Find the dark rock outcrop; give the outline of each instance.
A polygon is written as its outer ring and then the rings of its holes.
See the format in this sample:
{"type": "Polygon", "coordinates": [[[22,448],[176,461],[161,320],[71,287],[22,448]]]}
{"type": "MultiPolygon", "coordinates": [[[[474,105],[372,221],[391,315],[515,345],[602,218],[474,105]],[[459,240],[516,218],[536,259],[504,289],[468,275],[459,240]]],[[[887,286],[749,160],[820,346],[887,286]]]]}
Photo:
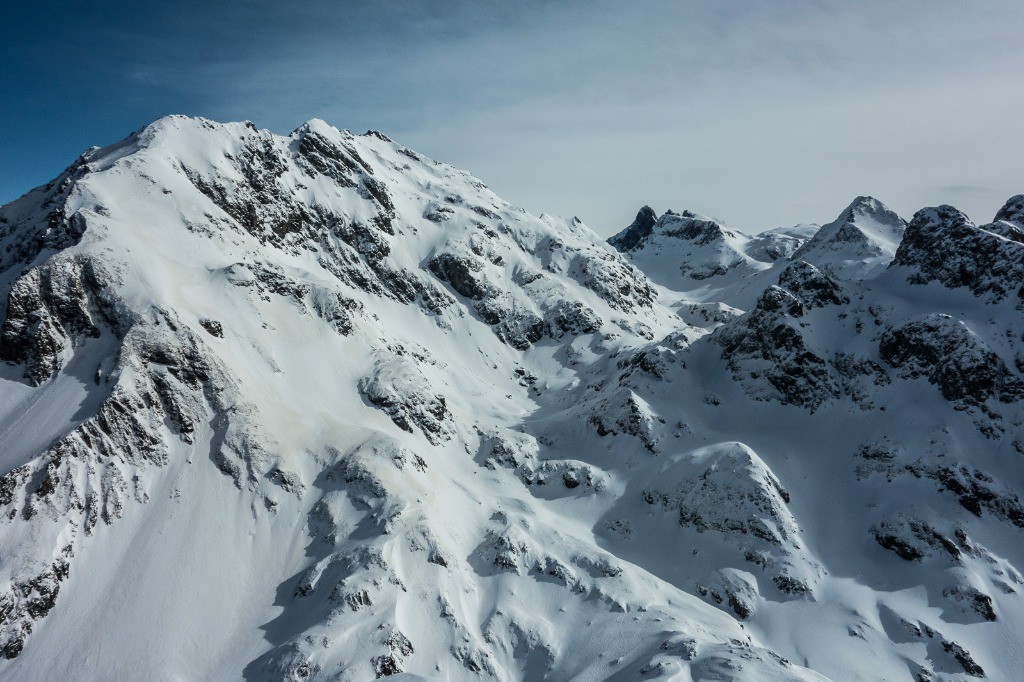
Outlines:
{"type": "Polygon", "coordinates": [[[608,243],[621,252],[629,251],[637,247],[650,235],[657,220],[657,215],[651,207],[645,205],[639,211],[631,224],[619,233],[608,239],[608,243]]]}
{"type": "Polygon", "coordinates": [[[11,287],[7,302],[6,317],[0,330],[0,361],[25,365],[25,378],[35,386],[50,378],[63,364],[66,351],[86,339],[99,337],[103,328],[119,327],[121,323],[106,288],[112,276],[92,259],[79,257],[54,259],[22,275],[11,287]]]}
{"type": "Polygon", "coordinates": [[[843,291],[839,283],[833,278],[823,272],[813,265],[804,261],[796,261],[789,265],[780,275],[778,281],[779,286],[785,289],[800,299],[807,309],[849,303],[849,298],[843,291]]]}
{"type": "Polygon", "coordinates": [[[946,400],[968,405],[979,405],[991,399],[1012,403],[1024,396],[1024,384],[990,348],[962,322],[947,315],[931,314],[884,332],[879,345],[880,358],[899,371],[901,377],[911,379],[923,376],[938,387],[946,400]]]}
{"type": "Polygon", "coordinates": [[[753,311],[719,328],[713,337],[722,348],[722,356],[736,379],[748,387],[748,394],[759,400],[775,399],[785,404],[795,404],[814,410],[828,400],[840,396],[840,386],[831,371],[828,362],[810,347],[797,320],[804,314],[804,303],[787,290],[773,285],[763,293],[753,311]]]}
{"type": "MultiPolygon", "coordinates": [[[[977,227],[965,215],[949,205],[918,210],[908,228],[891,267],[901,266],[908,269],[908,282],[915,284],[938,282],[949,288],[965,288],[991,302],[998,302],[1010,296],[1024,300],[1024,241],[1012,231],[995,226],[977,227]]],[[[1016,216],[1012,201],[999,214],[1008,218],[1016,216]]]]}

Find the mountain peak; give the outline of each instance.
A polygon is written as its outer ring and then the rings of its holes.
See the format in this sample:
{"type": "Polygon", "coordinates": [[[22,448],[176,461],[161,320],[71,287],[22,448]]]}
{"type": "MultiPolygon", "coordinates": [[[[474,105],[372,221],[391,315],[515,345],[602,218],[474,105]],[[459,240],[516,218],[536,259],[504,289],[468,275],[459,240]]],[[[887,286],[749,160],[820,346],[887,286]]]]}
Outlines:
{"type": "Polygon", "coordinates": [[[1019,194],[1010,198],[998,212],[995,217],[995,221],[1006,221],[1019,223],[1024,227],[1024,194],[1019,194]]]}
{"type": "Polygon", "coordinates": [[[656,221],[657,219],[657,215],[654,209],[648,205],[644,205],[638,212],[634,222],[643,221],[643,222],[656,221]]]}
{"type": "Polygon", "coordinates": [[[651,233],[658,219],[656,212],[649,205],[644,205],[638,212],[633,222],[617,234],[608,239],[608,242],[620,252],[629,251],[640,245],[651,233]]]}
{"type": "Polygon", "coordinates": [[[905,228],[906,222],[894,211],[881,201],[871,196],[858,196],[847,206],[834,223],[847,222],[857,223],[859,218],[870,218],[876,221],[892,227],[893,230],[900,232],[905,228]]]}
{"type": "Polygon", "coordinates": [[[934,207],[929,207],[921,209],[914,214],[911,224],[918,228],[942,226],[949,227],[961,227],[968,226],[972,228],[977,227],[965,213],[951,205],[944,204],[934,207]]]}
{"type": "Polygon", "coordinates": [[[763,262],[774,262],[780,260],[788,260],[797,250],[820,230],[820,226],[812,224],[799,224],[794,226],[780,227],[765,231],[753,236],[745,247],[745,251],[750,257],[763,262]]]}
{"type": "MultiPolygon", "coordinates": [[[[1016,227],[998,223],[981,227],[976,226],[964,213],[949,204],[919,210],[914,216],[893,261],[893,266],[903,266],[909,270],[908,281],[916,285],[936,281],[950,288],[966,287],[975,294],[992,301],[999,301],[1015,293],[1019,299],[1024,298],[1024,244],[1016,227]]],[[[1012,198],[1007,205],[1011,207],[1015,203],[1012,198]]],[[[1014,215],[1008,211],[1004,215],[1014,215]]]]}
{"type": "Polygon", "coordinates": [[[871,213],[890,211],[890,209],[881,201],[869,195],[859,195],[847,207],[846,212],[871,213]]]}
{"type": "Polygon", "coordinates": [[[171,114],[160,117],[141,129],[140,135],[152,137],[170,131],[190,131],[200,129],[204,129],[212,131],[221,131],[235,129],[246,129],[254,132],[258,130],[252,121],[220,122],[198,116],[192,116],[181,114],[171,114]]]}
{"type": "Polygon", "coordinates": [[[860,278],[879,271],[890,263],[906,228],[906,222],[881,201],[869,196],[858,196],[840,214],[835,221],[825,225],[793,255],[794,259],[805,260],[827,271],[834,276],[860,278]]]}
{"type": "Polygon", "coordinates": [[[334,126],[319,118],[311,118],[303,123],[294,130],[292,134],[301,136],[301,135],[313,132],[330,137],[336,136],[341,134],[340,130],[334,126]]]}

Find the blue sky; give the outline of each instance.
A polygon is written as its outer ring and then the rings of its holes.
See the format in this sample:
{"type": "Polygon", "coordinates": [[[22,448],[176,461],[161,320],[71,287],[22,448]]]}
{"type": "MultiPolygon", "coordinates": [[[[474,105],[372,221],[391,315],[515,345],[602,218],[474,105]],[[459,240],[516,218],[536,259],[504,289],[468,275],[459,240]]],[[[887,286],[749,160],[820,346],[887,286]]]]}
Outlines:
{"type": "Polygon", "coordinates": [[[166,113],[182,113],[224,120],[246,120],[285,133],[313,116],[357,132],[374,127],[422,153],[472,171],[504,198],[529,210],[579,216],[599,233],[609,234],[629,222],[641,204],[709,213],[745,230],[832,219],[857,194],[873,194],[907,217],[922,206],[952,202],[980,222],[988,221],[1006,198],[1024,190],[1024,2],[926,3],[861,2],[656,2],[652,1],[390,2],[215,0],[168,3],[71,1],[4,3],[0,16],[5,31],[0,46],[0,203],[50,179],[89,146],[108,144],[166,113]]]}

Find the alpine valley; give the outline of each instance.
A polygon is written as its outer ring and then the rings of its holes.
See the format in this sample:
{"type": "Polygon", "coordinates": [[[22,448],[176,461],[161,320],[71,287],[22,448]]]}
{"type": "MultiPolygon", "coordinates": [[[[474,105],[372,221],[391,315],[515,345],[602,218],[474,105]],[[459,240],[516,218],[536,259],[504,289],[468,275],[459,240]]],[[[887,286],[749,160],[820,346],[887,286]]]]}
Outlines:
{"type": "Polygon", "coordinates": [[[978,226],[950,205],[920,210],[907,222],[875,198],[859,197],[833,221],[747,235],[707,216],[642,208],[634,223],[606,242],[578,220],[532,215],[503,201],[470,174],[431,160],[373,131],[357,136],[312,119],[285,137],[252,126],[174,116],[161,119],[113,146],[90,149],[54,180],[0,209],[0,678],[9,679],[419,680],[1010,680],[1024,669],[1024,198],[1012,197],[991,223],[978,226]]]}

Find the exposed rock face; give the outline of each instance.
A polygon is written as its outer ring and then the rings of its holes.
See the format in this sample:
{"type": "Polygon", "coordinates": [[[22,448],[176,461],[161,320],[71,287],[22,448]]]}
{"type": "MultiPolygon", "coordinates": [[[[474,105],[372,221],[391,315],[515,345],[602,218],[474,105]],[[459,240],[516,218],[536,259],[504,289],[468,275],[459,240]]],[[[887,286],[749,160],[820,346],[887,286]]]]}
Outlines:
{"type": "Polygon", "coordinates": [[[837,281],[822,272],[814,266],[804,261],[796,261],[790,265],[780,274],[778,282],[779,286],[798,297],[807,309],[849,303],[849,297],[844,294],[840,285],[837,281]]]}
{"type": "Polygon", "coordinates": [[[102,325],[118,324],[113,303],[103,290],[110,284],[111,275],[103,271],[103,265],[86,258],[53,259],[42,266],[30,270],[15,282],[7,296],[6,317],[0,330],[0,360],[25,365],[25,378],[38,386],[62,367],[73,347],[86,339],[99,337],[102,325]]]}
{"type": "Polygon", "coordinates": [[[87,214],[67,209],[69,203],[78,197],[78,183],[90,170],[89,161],[96,150],[91,150],[81,156],[57,178],[33,192],[32,202],[22,206],[8,205],[14,210],[7,210],[0,217],[0,239],[5,245],[0,254],[0,272],[5,272],[16,265],[33,263],[42,253],[59,251],[76,245],[86,231],[87,214]]]}
{"type": "MultiPolygon", "coordinates": [[[[1012,225],[977,227],[961,212],[950,206],[924,209],[915,214],[892,265],[908,268],[908,281],[914,284],[924,284],[935,281],[949,288],[965,287],[975,294],[993,302],[998,302],[1008,297],[1024,299],[1024,238],[1012,225]]],[[[998,220],[1008,220],[1016,216],[1014,199],[1000,212],[998,220]]]]}
{"type": "MultiPolygon", "coordinates": [[[[604,323],[594,310],[581,302],[567,298],[572,294],[564,287],[553,288],[547,281],[542,285],[535,284],[540,277],[520,279],[519,286],[509,289],[502,285],[507,276],[505,258],[494,253],[488,254],[478,242],[448,245],[451,250],[438,254],[429,260],[428,267],[434,275],[451,286],[458,295],[472,302],[472,308],[483,321],[491,326],[498,338],[517,350],[525,350],[545,337],[560,339],[566,334],[579,335],[596,333],[604,323]]],[[[630,294],[625,284],[620,294],[630,294]]],[[[612,299],[617,306],[619,299],[612,299]]]]}
{"type": "Polygon", "coordinates": [[[629,226],[608,240],[610,244],[620,251],[629,251],[637,247],[649,237],[658,219],[657,215],[651,207],[646,205],[639,210],[635,219],[629,226]]]}
{"type": "Polygon", "coordinates": [[[435,445],[452,438],[452,420],[444,395],[432,394],[430,383],[414,363],[400,357],[377,362],[373,376],[360,383],[360,389],[370,403],[387,414],[398,427],[412,434],[416,426],[430,443],[435,445]]]}
{"type": "Polygon", "coordinates": [[[971,468],[963,462],[948,462],[944,454],[934,459],[919,458],[912,461],[902,461],[892,452],[873,446],[863,446],[858,454],[866,462],[857,467],[859,477],[867,477],[877,473],[883,473],[889,478],[910,474],[917,479],[931,481],[938,491],[953,496],[962,507],[978,517],[987,512],[1005,522],[1024,528],[1024,507],[1016,493],[994,479],[992,475],[979,468],[971,468]]]}
{"type": "Polygon", "coordinates": [[[723,237],[726,232],[722,225],[714,220],[701,216],[689,211],[684,211],[680,214],[668,212],[663,217],[659,226],[659,232],[667,237],[694,242],[701,246],[709,244],[723,237]]]}
{"type": "Polygon", "coordinates": [[[751,396],[761,400],[775,399],[786,404],[796,404],[815,410],[826,401],[839,395],[840,387],[830,370],[827,361],[810,347],[799,322],[805,311],[804,303],[791,292],[778,286],[773,286],[765,290],[753,311],[725,325],[716,332],[715,338],[722,349],[721,353],[736,380],[748,386],[751,396]]]}
{"type": "MultiPolygon", "coordinates": [[[[69,573],[69,564],[65,557],[58,557],[50,568],[32,578],[15,584],[11,590],[0,597],[0,615],[3,625],[3,638],[0,642],[0,653],[7,659],[17,658],[21,651],[36,622],[46,616],[54,606],[60,591],[61,582],[67,578],[69,573]]],[[[65,556],[72,554],[69,546],[64,548],[65,556]]]]}
{"type": "Polygon", "coordinates": [[[961,645],[955,642],[947,641],[942,641],[943,650],[952,656],[961,666],[964,672],[971,676],[978,677],[985,677],[985,671],[973,658],[967,650],[961,645]]]}
{"type": "Polygon", "coordinates": [[[893,552],[903,559],[909,561],[920,560],[926,556],[943,553],[954,561],[961,557],[961,550],[954,541],[942,534],[925,522],[918,519],[901,517],[895,520],[882,522],[872,529],[872,533],[879,545],[893,552]]]}
{"type": "MultiPolygon", "coordinates": [[[[255,485],[269,472],[254,428],[246,419],[234,384],[196,336],[168,311],[156,311],[151,319],[106,318],[100,322],[105,328],[91,327],[93,336],[116,334],[122,338],[117,362],[108,374],[96,378],[106,396],[96,412],[31,461],[7,473],[0,481],[0,501],[8,521],[41,519],[57,537],[44,533],[36,549],[45,552],[50,541],[55,559],[51,568],[25,582],[18,583],[0,599],[11,607],[3,609],[0,646],[7,657],[17,656],[39,621],[48,615],[56,603],[62,582],[70,575],[72,558],[101,523],[109,526],[149,500],[147,488],[159,469],[169,465],[176,442],[186,447],[194,445],[196,437],[209,424],[220,434],[211,458],[238,486],[255,485]]],[[[82,324],[83,311],[91,307],[83,296],[74,306],[49,306],[51,328],[67,330],[82,324]]],[[[47,367],[57,372],[64,357],[53,355],[47,367]]],[[[39,365],[34,356],[26,364],[30,369],[39,365]]]]}
{"type": "MultiPolygon", "coordinates": [[[[723,543],[733,548],[731,559],[735,568],[755,571],[765,574],[764,589],[792,596],[810,596],[821,570],[805,549],[797,523],[787,507],[791,496],[767,466],[750,448],[738,443],[720,445],[696,451],[677,465],[688,473],[679,480],[663,480],[644,489],[642,494],[644,502],[677,512],[680,526],[694,529],[698,534],[713,533],[723,543]]],[[[697,591],[714,603],[722,603],[718,597],[723,597],[729,608],[742,618],[750,617],[760,596],[758,582],[745,579],[730,568],[703,579],[697,591]]]]}
{"type": "Polygon", "coordinates": [[[704,280],[717,275],[721,275],[740,265],[743,261],[739,254],[731,254],[725,245],[727,237],[736,236],[714,221],[702,217],[685,210],[681,215],[667,214],[659,220],[658,231],[661,237],[689,242],[695,247],[719,246],[721,257],[715,260],[706,262],[684,260],[679,266],[682,274],[696,280],[704,280]]]}
{"type": "Polygon", "coordinates": [[[655,291],[643,273],[627,262],[612,254],[600,253],[593,256],[589,254],[575,256],[568,265],[567,272],[575,281],[596,294],[612,308],[620,312],[633,313],[639,309],[652,307],[656,299],[655,291]]]}
{"type": "Polygon", "coordinates": [[[1019,229],[1024,227],[1024,193],[1010,198],[998,212],[995,217],[996,222],[1003,221],[1016,223],[1015,227],[1019,229]]]}
{"type": "Polygon", "coordinates": [[[947,315],[934,314],[910,321],[897,328],[887,330],[881,339],[879,350],[882,359],[899,370],[902,377],[911,379],[923,376],[938,387],[945,399],[968,405],[980,405],[991,399],[1007,403],[1016,402],[1024,398],[1024,384],[988,346],[962,322],[947,315]]]}
{"type": "Polygon", "coordinates": [[[477,259],[467,256],[460,257],[450,253],[443,253],[432,259],[429,264],[431,271],[441,280],[450,283],[453,289],[461,295],[472,300],[481,300],[488,292],[476,274],[483,270],[483,264],[477,259]]]}
{"type": "Polygon", "coordinates": [[[588,419],[589,423],[593,425],[598,435],[602,437],[624,434],[636,437],[648,451],[656,452],[657,448],[654,424],[660,419],[643,400],[627,388],[619,390],[608,399],[600,402],[592,412],[588,419]]]}

